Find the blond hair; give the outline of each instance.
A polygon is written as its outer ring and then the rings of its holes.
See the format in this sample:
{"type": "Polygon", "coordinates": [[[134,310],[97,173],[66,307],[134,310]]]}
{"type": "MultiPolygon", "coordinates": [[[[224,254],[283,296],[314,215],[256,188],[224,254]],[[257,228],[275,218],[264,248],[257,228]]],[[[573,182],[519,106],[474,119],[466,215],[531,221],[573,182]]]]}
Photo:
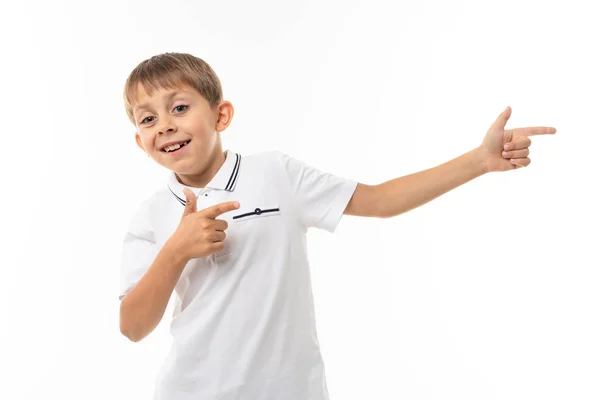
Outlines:
{"type": "Polygon", "coordinates": [[[208,63],[201,59],[192,55],[184,53],[162,53],[143,61],[129,74],[124,87],[124,98],[126,113],[132,123],[136,123],[133,114],[133,103],[136,98],[139,83],[150,96],[154,90],[164,88],[172,88],[184,84],[190,86],[199,92],[209,103],[211,107],[217,106],[222,100],[222,87],[219,79],[208,63]]]}

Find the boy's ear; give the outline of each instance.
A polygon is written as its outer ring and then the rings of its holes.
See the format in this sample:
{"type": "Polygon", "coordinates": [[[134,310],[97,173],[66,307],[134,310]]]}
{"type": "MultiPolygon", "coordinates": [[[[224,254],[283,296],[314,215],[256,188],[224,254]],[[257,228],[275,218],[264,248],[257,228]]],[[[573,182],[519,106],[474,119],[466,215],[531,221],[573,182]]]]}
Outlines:
{"type": "Polygon", "coordinates": [[[228,101],[222,101],[219,105],[217,111],[217,115],[216,128],[217,132],[220,132],[226,129],[230,124],[234,114],[234,111],[232,103],[228,101]]]}
{"type": "Polygon", "coordinates": [[[146,154],[146,151],[143,146],[140,135],[136,131],[135,136],[136,142],[139,148],[143,150],[146,154]]]}

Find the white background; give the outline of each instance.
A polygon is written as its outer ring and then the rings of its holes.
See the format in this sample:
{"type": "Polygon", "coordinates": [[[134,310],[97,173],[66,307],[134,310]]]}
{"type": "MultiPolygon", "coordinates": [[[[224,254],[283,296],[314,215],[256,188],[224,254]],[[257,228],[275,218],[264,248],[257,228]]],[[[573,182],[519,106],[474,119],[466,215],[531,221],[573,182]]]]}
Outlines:
{"type": "Polygon", "coordinates": [[[119,258],[122,235],[133,210],[164,180],[166,171],[155,165],[134,144],[134,129],[125,116],[121,94],[126,75],[141,61],[163,51],[190,52],[210,62],[223,83],[225,97],[235,105],[234,121],[223,137],[225,147],[246,154],[275,148],[329,172],[373,184],[438,165],[477,146],[491,123],[508,104],[514,108],[508,127],[546,125],[558,128],[556,136],[533,137],[532,164],[526,169],[484,176],[408,214],[385,220],[344,217],[335,235],[314,231],[309,238],[320,337],[332,400],[373,399],[600,399],[600,257],[595,247],[598,237],[598,113],[600,106],[599,16],[592,1],[557,2],[524,0],[486,1],[237,1],[2,2],[0,84],[2,143],[1,269],[0,394],[1,399],[150,399],[154,379],[170,344],[167,319],[144,342],[130,343],[118,331],[119,258]]]}

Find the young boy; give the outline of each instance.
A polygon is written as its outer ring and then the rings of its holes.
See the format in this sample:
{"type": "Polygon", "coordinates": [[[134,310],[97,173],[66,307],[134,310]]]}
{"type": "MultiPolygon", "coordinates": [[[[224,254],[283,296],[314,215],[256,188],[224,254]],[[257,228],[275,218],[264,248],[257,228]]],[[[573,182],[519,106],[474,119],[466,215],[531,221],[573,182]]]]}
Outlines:
{"type": "Polygon", "coordinates": [[[508,107],[490,127],[480,146],[451,161],[431,169],[376,185],[367,185],[322,172],[285,154],[273,152],[244,156],[222,148],[220,134],[230,125],[234,112],[232,104],[223,100],[220,81],[209,65],[202,60],[187,54],[169,53],[155,56],[138,64],[126,81],[124,95],[127,114],[136,128],[136,144],[159,164],[171,171],[168,182],[143,203],[132,220],[123,242],[120,317],[120,331],[132,341],[141,341],[159,324],[174,289],[178,297],[171,325],[174,342],[156,386],[155,399],[182,400],[200,399],[273,400],[323,400],[329,398],[316,330],[305,234],[310,226],[334,232],[342,215],[387,218],[409,211],[487,172],[511,170],[529,165],[529,136],[556,133],[550,126],[504,130],[511,112],[508,107]]]}

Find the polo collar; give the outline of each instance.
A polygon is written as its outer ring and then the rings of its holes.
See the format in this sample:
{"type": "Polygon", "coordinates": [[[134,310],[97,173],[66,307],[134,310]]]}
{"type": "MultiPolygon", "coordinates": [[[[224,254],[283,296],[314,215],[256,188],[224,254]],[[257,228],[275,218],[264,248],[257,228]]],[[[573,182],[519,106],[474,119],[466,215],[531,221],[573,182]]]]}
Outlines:
{"type": "MultiPolygon", "coordinates": [[[[225,159],[224,163],[214,177],[205,187],[218,190],[224,190],[232,192],[235,188],[238,179],[241,160],[240,154],[235,153],[230,150],[226,150],[225,159]]],[[[186,201],[183,189],[187,187],[198,196],[203,189],[204,188],[199,188],[189,187],[184,185],[178,181],[176,176],[173,172],[169,174],[168,184],[168,188],[175,197],[181,204],[185,205],[186,201]]]]}

